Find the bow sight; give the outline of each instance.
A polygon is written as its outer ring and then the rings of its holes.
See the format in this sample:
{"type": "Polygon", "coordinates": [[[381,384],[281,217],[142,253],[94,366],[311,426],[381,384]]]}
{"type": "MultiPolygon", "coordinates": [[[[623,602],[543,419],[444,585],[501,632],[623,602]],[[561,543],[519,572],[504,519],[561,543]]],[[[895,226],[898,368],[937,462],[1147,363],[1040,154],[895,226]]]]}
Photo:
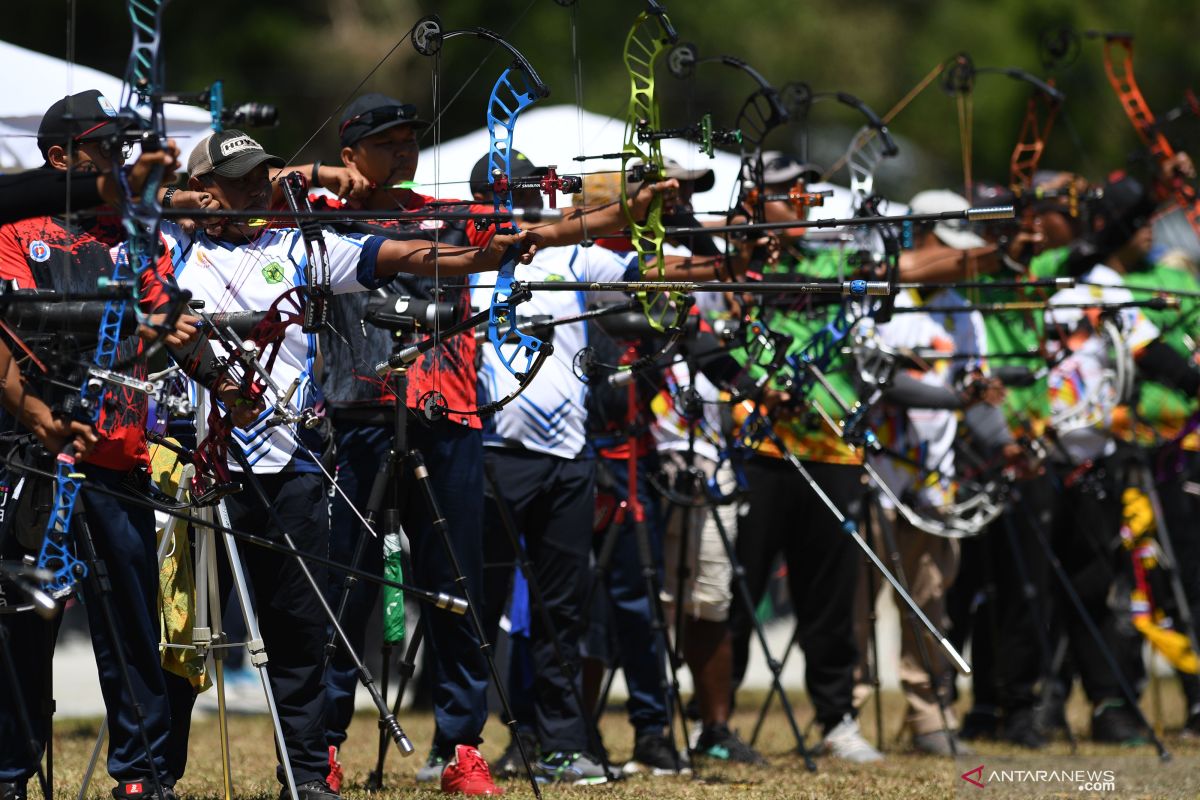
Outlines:
{"type": "Polygon", "coordinates": [[[225,105],[222,80],[216,80],[208,87],[195,93],[179,93],[163,94],[158,97],[164,103],[196,106],[209,110],[211,117],[211,126],[213,131],[220,132],[227,126],[239,128],[252,127],[275,127],[278,123],[278,111],[274,105],[256,102],[247,102],[228,109],[225,105]]]}

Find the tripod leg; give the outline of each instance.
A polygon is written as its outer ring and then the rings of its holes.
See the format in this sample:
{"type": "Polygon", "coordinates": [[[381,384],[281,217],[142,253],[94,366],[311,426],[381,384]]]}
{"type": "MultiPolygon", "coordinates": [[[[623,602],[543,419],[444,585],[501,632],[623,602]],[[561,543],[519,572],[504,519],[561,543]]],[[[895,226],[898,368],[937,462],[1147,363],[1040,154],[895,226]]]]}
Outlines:
{"type": "MultiPolygon", "coordinates": [[[[283,730],[268,673],[268,656],[258,623],[257,616],[250,601],[249,590],[237,545],[231,534],[224,533],[223,540],[236,594],[242,610],[247,633],[247,654],[251,663],[258,671],[272,721],[279,756],[291,800],[300,800],[283,730]]],[[[224,502],[218,502],[216,513],[221,526],[226,529],[230,528],[230,519],[224,502]]],[[[211,581],[215,581],[215,565],[210,567],[211,581]]],[[[210,558],[215,559],[215,552],[211,551],[210,558]]]]}
{"type": "Polygon", "coordinates": [[[477,637],[500,701],[504,716],[504,723],[509,730],[510,735],[517,743],[530,785],[536,797],[541,800],[540,787],[536,780],[523,743],[517,733],[517,722],[511,708],[506,690],[496,665],[492,649],[483,626],[479,608],[470,593],[466,578],[450,537],[448,523],[442,513],[422,454],[414,449],[407,453],[411,473],[416,480],[426,504],[432,527],[438,534],[460,591],[460,596],[467,600],[468,614],[477,637]]]}
{"type": "MultiPolygon", "coordinates": [[[[424,625],[418,624],[412,626],[412,633],[404,657],[398,666],[400,677],[396,698],[391,708],[393,716],[398,716],[408,682],[414,674],[416,657],[423,639],[424,625]]],[[[388,750],[387,733],[381,724],[379,735],[376,768],[368,774],[366,784],[368,791],[377,791],[383,788],[384,767],[388,750]]],[[[386,645],[384,659],[385,671],[383,689],[383,694],[386,698],[387,688],[387,673],[392,645],[386,645]]]]}
{"type": "MultiPolygon", "coordinates": [[[[338,638],[352,660],[361,682],[368,692],[379,713],[384,724],[403,755],[411,755],[414,748],[378,691],[373,677],[354,649],[345,631],[336,618],[326,599],[321,586],[317,583],[304,558],[303,554],[297,547],[258,478],[253,471],[240,447],[232,447],[230,452],[243,470],[243,475],[287,547],[291,549],[297,566],[312,591],[316,600],[331,623],[338,638]]],[[[223,520],[224,527],[230,527],[223,520]]]]}
{"type": "MultiPolygon", "coordinates": [[[[1022,595],[1027,604],[1039,647],[1041,684],[1041,693],[1045,693],[1054,679],[1053,650],[1049,637],[1049,628],[1043,615],[1045,598],[1040,597],[1021,546],[1016,529],[1016,523],[1013,517],[1015,512],[1011,508],[1002,515],[1005,531],[1015,570],[1021,585],[1022,595]]],[[[1068,724],[1066,730],[1073,752],[1076,746],[1075,737],[1068,724]]]]}
{"type": "MultiPolygon", "coordinates": [[[[958,753],[958,744],[949,724],[949,716],[945,699],[942,693],[940,676],[934,668],[933,662],[920,628],[914,615],[910,611],[906,615],[915,644],[922,669],[928,677],[938,710],[942,733],[948,743],[951,757],[956,757],[958,753]]],[[[897,582],[908,592],[908,583],[903,564],[903,559],[893,527],[889,520],[881,519],[879,527],[893,567],[897,582]]],[[[920,532],[911,529],[909,535],[918,536],[920,532]]]]}
{"type": "Polygon", "coordinates": [[[1126,701],[1142,726],[1146,729],[1161,761],[1170,761],[1171,755],[1146,718],[1128,681],[1122,672],[1114,654],[1110,648],[1098,626],[1087,611],[1082,599],[1071,583],[1070,578],[1046,536],[1038,521],[1026,506],[1021,505],[1046,559],[1050,565],[1075,611],[1079,616],[1119,687],[1126,701]]]}
{"type": "MultiPolygon", "coordinates": [[[[966,675],[971,673],[971,667],[952,645],[947,638],[928,617],[869,545],[862,537],[853,521],[849,520],[828,495],[812,477],[801,461],[780,442],[776,440],[775,444],[791,466],[797,470],[801,476],[841,525],[844,532],[852,538],[911,611],[933,637],[961,674],[966,675]]],[[[868,474],[876,478],[872,470],[868,470],[868,474]]]]}
{"type": "MultiPolygon", "coordinates": [[[[108,717],[100,721],[100,729],[96,734],[96,744],[92,746],[87,768],[83,771],[83,781],[79,783],[79,791],[76,796],[77,800],[84,800],[88,794],[88,788],[91,784],[91,776],[95,774],[97,764],[100,760],[100,754],[104,744],[104,739],[108,734],[108,717]]],[[[162,538],[158,543],[158,569],[162,570],[162,564],[174,542],[175,530],[180,523],[179,519],[170,518],[162,534],[162,538]]],[[[184,487],[186,480],[192,475],[189,467],[180,481],[179,491],[175,495],[176,500],[182,499],[186,491],[184,487]]]]}
{"type": "MultiPolygon", "coordinates": [[[[755,745],[771,709],[777,690],[776,683],[774,679],[760,708],[750,739],[751,746],[755,745]]],[[[793,651],[799,647],[800,627],[798,623],[793,626],[793,630],[781,659],[777,660],[770,657],[768,651],[763,652],[769,666],[773,663],[777,664],[778,674],[782,675],[793,651]]],[[[752,623],[762,627],[756,616],[752,611],[751,615],[752,623]]],[[[765,640],[765,627],[763,635],[765,640]]]]}
{"type": "MultiPolygon", "coordinates": [[[[382,547],[382,542],[376,540],[372,533],[377,530],[376,523],[383,505],[384,496],[395,474],[396,458],[395,452],[390,450],[382,469],[377,472],[373,481],[364,515],[366,523],[359,531],[350,565],[356,569],[360,569],[368,544],[374,541],[374,546],[382,547]]],[[[335,615],[335,621],[340,625],[343,619],[353,591],[359,580],[352,572],[346,572],[335,615]]],[[[325,651],[323,673],[327,673],[338,646],[336,633],[331,632],[325,651]]],[[[387,691],[385,683],[383,693],[386,698],[387,691]]],[[[386,671],[383,680],[387,680],[386,671]]]]}
{"type": "MultiPolygon", "coordinates": [[[[877,747],[882,752],[884,743],[884,726],[878,640],[878,631],[877,602],[879,591],[876,574],[869,567],[864,570],[867,592],[866,605],[868,632],[868,645],[870,665],[870,682],[872,687],[877,747]]],[[[874,547],[875,541],[873,526],[867,529],[866,538],[874,547]]]]}
{"type": "MultiPolygon", "coordinates": [[[[783,665],[774,659],[769,648],[764,629],[754,610],[749,588],[746,581],[745,570],[737,557],[735,548],[721,519],[717,507],[712,507],[711,512],[720,540],[733,569],[735,592],[743,604],[754,626],[756,639],[762,649],[771,673],[772,694],[778,693],[795,740],[797,748],[801,754],[809,771],[815,771],[815,762],[806,744],[804,735],[797,724],[793,708],[781,682],[783,665]]],[[[760,715],[760,724],[756,726],[754,740],[757,736],[764,715],[760,715]]],[[[796,640],[794,632],[792,641],[796,640]]]]}
{"type": "MultiPolygon", "coordinates": [[[[219,649],[212,652],[218,704],[218,733],[222,764],[222,778],[225,800],[232,800],[234,794],[229,741],[229,730],[225,688],[224,662],[226,650],[219,649]]],[[[211,612],[213,625],[205,627],[211,632],[214,628],[220,630],[222,623],[222,594],[220,590],[217,563],[217,551],[214,532],[210,527],[199,534],[204,545],[203,552],[205,583],[197,585],[206,587],[208,602],[201,604],[211,612]]],[[[272,698],[268,698],[268,707],[276,718],[272,698]]],[[[247,606],[242,606],[244,620],[249,613],[247,606]]],[[[210,516],[212,511],[206,508],[205,515],[210,516]]],[[[218,635],[217,640],[224,644],[222,636],[218,635]]],[[[242,603],[242,595],[238,593],[240,607],[242,603]]],[[[247,626],[247,631],[253,630],[247,626]]]]}

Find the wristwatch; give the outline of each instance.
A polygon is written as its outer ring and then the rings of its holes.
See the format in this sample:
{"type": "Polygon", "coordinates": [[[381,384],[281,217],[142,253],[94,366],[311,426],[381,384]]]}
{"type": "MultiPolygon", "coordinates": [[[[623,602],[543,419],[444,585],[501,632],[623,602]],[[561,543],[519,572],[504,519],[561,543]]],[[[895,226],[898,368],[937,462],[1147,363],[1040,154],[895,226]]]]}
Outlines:
{"type": "Polygon", "coordinates": [[[163,209],[168,209],[172,207],[172,199],[174,195],[179,189],[176,187],[170,187],[165,192],[161,200],[161,205],[163,209]]]}

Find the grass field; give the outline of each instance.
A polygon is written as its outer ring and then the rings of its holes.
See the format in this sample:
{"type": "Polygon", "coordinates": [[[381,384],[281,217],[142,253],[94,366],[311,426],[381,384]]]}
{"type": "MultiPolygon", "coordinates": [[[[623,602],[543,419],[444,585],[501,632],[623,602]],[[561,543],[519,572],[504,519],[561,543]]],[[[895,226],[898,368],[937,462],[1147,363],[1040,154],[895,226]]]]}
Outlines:
{"type": "MultiPolygon", "coordinates": [[[[763,731],[758,747],[771,760],[768,768],[698,765],[695,777],[633,778],[601,787],[542,787],[546,796],[578,797],[592,795],[618,800],[653,797],[657,800],[710,800],[716,796],[761,800],[772,798],[913,798],[974,797],[978,789],[959,778],[962,773],[979,765],[1005,765],[1009,768],[1069,770],[1100,767],[1115,770],[1115,788],[1094,792],[1035,783],[988,783],[981,797],[1076,797],[1137,798],[1200,797],[1200,742],[1179,739],[1178,732],[1183,720],[1183,702],[1174,680],[1164,680],[1159,707],[1173,761],[1162,766],[1151,747],[1125,748],[1082,743],[1074,756],[1065,742],[1055,743],[1037,755],[993,742],[975,745],[976,755],[953,761],[916,755],[898,737],[903,707],[899,694],[884,694],[885,763],[856,768],[820,757],[816,774],[809,774],[794,751],[792,733],[777,704],[763,731]]],[[[275,758],[269,719],[262,715],[230,716],[231,758],[236,797],[251,800],[274,800],[279,789],[274,777],[275,758]]],[[[219,800],[223,797],[217,717],[197,715],[193,725],[188,772],[177,788],[183,799],[219,800]]],[[[56,725],[56,800],[74,800],[97,729],[97,721],[69,720],[56,725]]],[[[431,715],[408,713],[400,721],[419,751],[411,759],[401,759],[394,749],[389,755],[382,799],[441,796],[439,791],[416,784],[412,776],[426,752],[432,731],[431,715]]],[[[365,798],[364,779],[375,763],[375,717],[358,715],[342,757],[347,779],[342,793],[348,798],[365,798]]],[[[624,761],[632,751],[632,734],[622,709],[613,707],[600,723],[613,759],[624,761]]],[[[481,749],[488,759],[497,757],[507,744],[507,734],[495,720],[489,723],[481,749]]],[[[732,726],[749,735],[761,696],[744,698],[732,726]]],[[[1086,739],[1088,708],[1077,696],[1068,710],[1073,729],[1086,739]]],[[[532,797],[532,791],[523,780],[505,783],[509,796],[532,797]]],[[[91,786],[90,796],[107,798],[111,785],[104,775],[91,786]]],[[[862,716],[863,730],[874,743],[874,716],[870,702],[862,716]]],[[[797,696],[801,726],[809,722],[808,709],[797,696]]],[[[1147,713],[1153,717],[1151,699],[1146,700],[1147,713]]]]}

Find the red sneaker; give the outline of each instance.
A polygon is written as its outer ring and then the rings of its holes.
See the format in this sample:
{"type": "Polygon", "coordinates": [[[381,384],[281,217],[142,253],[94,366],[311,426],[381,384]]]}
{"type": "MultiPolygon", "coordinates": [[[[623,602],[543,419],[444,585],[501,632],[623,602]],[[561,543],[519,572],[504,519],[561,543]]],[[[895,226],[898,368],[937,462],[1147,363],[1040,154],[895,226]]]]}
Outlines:
{"type": "Polygon", "coordinates": [[[495,796],[504,794],[504,790],[494,783],[488,765],[476,747],[461,744],[456,746],[454,758],[448,763],[442,773],[441,786],[444,793],[472,795],[482,795],[495,796]]]}
{"type": "Polygon", "coordinates": [[[343,771],[342,766],[338,760],[338,748],[335,746],[328,746],[329,760],[329,773],[325,781],[334,794],[339,794],[343,778],[343,771]]]}

